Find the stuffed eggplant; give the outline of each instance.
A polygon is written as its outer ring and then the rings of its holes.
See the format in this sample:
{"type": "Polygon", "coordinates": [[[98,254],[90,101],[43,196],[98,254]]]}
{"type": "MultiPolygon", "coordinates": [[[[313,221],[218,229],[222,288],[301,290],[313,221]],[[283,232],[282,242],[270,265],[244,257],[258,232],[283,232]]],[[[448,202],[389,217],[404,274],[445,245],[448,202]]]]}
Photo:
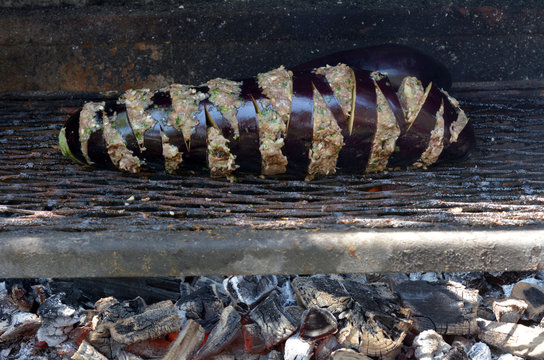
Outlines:
{"type": "Polygon", "coordinates": [[[87,103],[67,121],[58,138],[64,155],[86,165],[116,169],[132,173],[154,170],[164,170],[169,173],[206,172],[215,177],[230,177],[238,172],[275,176],[283,174],[307,180],[336,173],[355,174],[377,172],[400,166],[428,167],[442,158],[452,159],[465,157],[473,143],[473,133],[467,118],[457,101],[431,81],[423,82],[413,76],[406,76],[394,86],[386,74],[365,70],[341,63],[334,66],[326,65],[313,69],[287,70],[283,66],[253,78],[241,81],[214,79],[200,86],[175,84],[157,91],[145,89],[127,91],[116,101],[87,103]]]}

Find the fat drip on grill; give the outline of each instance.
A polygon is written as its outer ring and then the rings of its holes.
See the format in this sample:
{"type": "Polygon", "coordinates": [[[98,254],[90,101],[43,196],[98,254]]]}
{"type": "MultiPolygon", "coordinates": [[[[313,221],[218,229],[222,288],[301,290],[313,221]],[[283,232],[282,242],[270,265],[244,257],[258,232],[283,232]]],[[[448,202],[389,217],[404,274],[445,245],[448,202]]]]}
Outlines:
{"type": "Polygon", "coordinates": [[[86,165],[118,169],[129,173],[162,170],[175,175],[208,171],[211,176],[232,178],[236,172],[255,172],[247,170],[260,168],[260,174],[267,176],[287,175],[308,180],[337,173],[359,174],[377,172],[401,166],[427,167],[439,161],[442,153],[447,152],[449,160],[455,150],[463,157],[473,141],[463,130],[469,127],[468,119],[456,99],[430,82],[426,87],[414,76],[405,76],[398,88],[393,88],[386,74],[353,68],[344,64],[322,66],[311,71],[291,71],[281,67],[240,82],[218,78],[199,86],[177,84],[155,91],[148,89],[128,90],[115,102],[88,103],[69,119],[59,136],[59,143],[64,155],[86,165]]]}

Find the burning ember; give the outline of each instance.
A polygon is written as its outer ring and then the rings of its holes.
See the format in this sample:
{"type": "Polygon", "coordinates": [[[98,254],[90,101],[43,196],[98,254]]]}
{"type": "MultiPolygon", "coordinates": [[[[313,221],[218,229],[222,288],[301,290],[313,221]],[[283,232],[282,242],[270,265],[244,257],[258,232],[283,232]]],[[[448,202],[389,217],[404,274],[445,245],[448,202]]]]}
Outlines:
{"type": "Polygon", "coordinates": [[[509,360],[518,357],[544,359],[544,273],[506,273],[482,273],[280,276],[251,276],[170,278],[157,287],[130,286],[130,280],[112,279],[107,282],[113,296],[105,296],[99,286],[93,287],[93,279],[55,280],[5,280],[0,287],[0,359],[74,359],[87,360],[116,359],[131,360],[154,359],[174,360],[183,359],[287,359],[291,360],[364,359],[434,360],[438,359],[509,360]],[[136,291],[143,295],[127,299],[136,291]]]}

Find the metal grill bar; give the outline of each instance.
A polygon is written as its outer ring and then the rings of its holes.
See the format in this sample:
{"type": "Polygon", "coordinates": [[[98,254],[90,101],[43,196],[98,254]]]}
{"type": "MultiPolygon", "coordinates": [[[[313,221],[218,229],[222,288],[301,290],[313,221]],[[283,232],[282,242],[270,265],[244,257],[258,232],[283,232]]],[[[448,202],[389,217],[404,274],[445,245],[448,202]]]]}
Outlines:
{"type": "MultiPolygon", "coordinates": [[[[354,231],[362,235],[376,228],[421,235],[431,230],[471,232],[480,229],[490,229],[492,234],[511,227],[540,228],[544,223],[544,173],[542,140],[544,136],[544,100],[540,96],[542,83],[525,90],[510,86],[497,90],[490,86],[465,84],[456,88],[456,95],[464,101],[462,105],[473,122],[477,138],[477,147],[468,159],[459,163],[440,164],[427,170],[401,170],[362,176],[338,176],[309,182],[244,176],[234,182],[202,176],[178,177],[162,174],[127,175],[117,172],[84,168],[63,158],[56,144],[58,131],[69,114],[89,98],[111,97],[110,93],[81,97],[35,95],[27,99],[21,96],[7,95],[0,98],[0,212],[0,240],[34,237],[50,239],[60,233],[66,239],[77,237],[76,232],[84,232],[87,239],[98,239],[105,234],[110,238],[119,231],[141,239],[143,233],[162,239],[165,230],[180,238],[201,238],[198,231],[209,230],[217,240],[237,233],[258,230],[254,245],[263,249],[263,257],[274,252],[264,246],[258,237],[304,229],[319,233],[354,231]],[[263,230],[283,230],[270,233],[263,230]]],[[[113,269],[105,270],[78,276],[110,276],[113,269]]],[[[210,240],[205,245],[215,251],[218,243],[210,240]]],[[[120,275],[129,275],[130,271],[125,269],[120,275]]],[[[1,276],[16,276],[11,271],[1,276]]],[[[71,275],[67,271],[57,276],[71,275]]]]}

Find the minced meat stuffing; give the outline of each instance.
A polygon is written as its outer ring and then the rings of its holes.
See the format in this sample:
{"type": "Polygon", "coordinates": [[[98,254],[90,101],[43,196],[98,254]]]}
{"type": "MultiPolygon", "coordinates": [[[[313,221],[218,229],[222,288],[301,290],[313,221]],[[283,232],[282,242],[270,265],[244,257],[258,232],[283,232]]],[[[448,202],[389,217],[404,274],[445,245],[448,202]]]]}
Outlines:
{"type": "Polygon", "coordinates": [[[257,120],[259,128],[259,134],[260,144],[259,148],[261,155],[261,171],[263,175],[273,175],[285,173],[288,160],[282,153],[282,148],[284,145],[284,136],[287,130],[287,126],[290,116],[292,97],[292,72],[285,70],[282,66],[266,73],[258,74],[258,80],[259,86],[268,99],[261,99],[260,102],[262,110],[257,115],[257,120]]]}
{"type": "Polygon", "coordinates": [[[154,92],[149,89],[142,89],[132,90],[127,90],[119,99],[119,103],[125,103],[128,118],[141,151],[145,151],[144,142],[144,133],[155,125],[155,121],[150,114],[145,111],[152,103],[151,99],[154,93],[154,92]]]}
{"type": "Polygon", "coordinates": [[[442,103],[436,115],[436,122],[435,126],[430,135],[429,143],[427,149],[423,153],[418,161],[414,165],[418,167],[425,167],[431,165],[437,161],[443,149],[444,145],[444,107],[443,103],[442,103]]]}
{"type": "Polygon", "coordinates": [[[228,176],[240,166],[235,165],[235,155],[232,154],[227,144],[228,140],[222,136],[220,131],[214,127],[209,127],[207,130],[208,164],[210,171],[210,175],[213,177],[217,177],[228,176]]]}
{"type": "Polygon", "coordinates": [[[457,113],[457,118],[450,126],[450,137],[449,142],[451,143],[456,142],[459,135],[467,124],[469,120],[464,111],[460,107],[460,105],[458,101],[447,93],[446,91],[442,90],[442,91],[447,97],[450,102],[455,109],[457,113]]]}
{"type": "Polygon", "coordinates": [[[235,137],[236,139],[239,135],[239,131],[238,122],[236,117],[237,113],[237,109],[243,105],[240,95],[241,88],[240,87],[241,83],[226,79],[216,78],[205,83],[208,87],[210,96],[209,98],[212,103],[218,107],[223,117],[227,119],[234,131],[235,137]]]}
{"type": "Polygon", "coordinates": [[[292,89],[292,72],[287,70],[282,66],[266,73],[258,74],[258,83],[264,95],[266,95],[271,102],[273,109],[279,114],[283,121],[287,124],[289,120],[291,108],[293,90],[292,89]]]}
{"type": "Polygon", "coordinates": [[[284,145],[283,135],[286,130],[286,124],[284,124],[277,112],[270,108],[265,108],[257,114],[257,118],[259,129],[259,136],[260,144],[259,148],[261,155],[261,171],[263,175],[273,175],[286,173],[287,159],[283,154],[281,149],[284,145]]]}
{"type": "Polygon", "coordinates": [[[376,95],[377,103],[376,107],[377,111],[377,117],[376,132],[373,141],[368,163],[366,168],[366,172],[372,172],[383,171],[386,167],[390,156],[395,149],[395,144],[400,134],[400,130],[395,116],[387,100],[376,83],[374,82],[376,90],[376,95]]]}
{"type": "Polygon", "coordinates": [[[341,130],[333,116],[325,101],[317,89],[313,89],[313,122],[314,126],[313,133],[313,140],[309,155],[310,159],[310,163],[306,180],[311,180],[317,175],[327,175],[335,173],[339,153],[343,145],[343,138],[341,130]]]}
{"type": "Polygon", "coordinates": [[[108,153],[112,162],[118,169],[133,173],[138,173],[140,170],[140,159],[133,155],[132,151],[128,149],[124,139],[118,131],[114,127],[112,124],[116,122],[117,117],[116,113],[112,118],[111,121],[105,113],[103,113],[103,131],[108,153]]]}
{"type": "Polygon", "coordinates": [[[87,102],[83,107],[80,114],[79,121],[79,138],[81,146],[81,150],[84,157],[89,165],[92,165],[93,163],[89,157],[88,152],[88,141],[92,133],[100,129],[100,124],[96,120],[97,112],[104,109],[105,103],[87,102]]]}
{"type": "Polygon", "coordinates": [[[425,91],[423,85],[418,78],[408,76],[403,79],[397,93],[399,101],[404,112],[407,130],[412,125],[425,101],[428,91],[425,91]]]}
{"type": "Polygon", "coordinates": [[[168,125],[172,126],[182,133],[185,141],[188,145],[190,142],[190,138],[194,128],[199,124],[198,120],[194,116],[199,110],[200,101],[204,100],[207,96],[206,94],[199,92],[195,89],[187,85],[177,84],[173,84],[168,88],[172,101],[172,111],[169,115],[168,125]]]}
{"type": "Polygon", "coordinates": [[[320,75],[324,75],[333,91],[336,98],[337,98],[345,116],[350,117],[353,105],[354,95],[355,76],[351,68],[344,64],[337,64],[339,65],[321,67],[316,70],[316,74],[320,75]]]}
{"type": "Polygon", "coordinates": [[[161,132],[163,155],[165,163],[165,171],[172,174],[176,172],[178,168],[182,161],[182,154],[179,150],[178,147],[169,143],[169,139],[165,134],[161,132]]]}

